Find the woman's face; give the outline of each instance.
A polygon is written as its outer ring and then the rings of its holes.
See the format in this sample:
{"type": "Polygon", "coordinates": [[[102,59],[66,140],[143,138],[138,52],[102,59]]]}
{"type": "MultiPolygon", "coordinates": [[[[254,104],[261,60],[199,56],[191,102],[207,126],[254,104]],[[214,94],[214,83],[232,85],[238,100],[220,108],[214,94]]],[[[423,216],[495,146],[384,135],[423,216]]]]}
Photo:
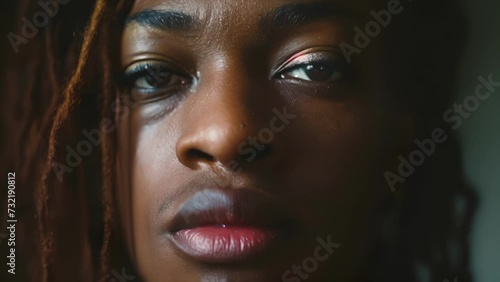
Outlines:
{"type": "Polygon", "coordinates": [[[394,111],[385,99],[384,86],[380,83],[379,54],[381,45],[376,38],[347,64],[339,45],[342,41],[353,45],[353,26],[364,25],[371,9],[379,8],[372,1],[236,0],[136,0],[122,37],[121,59],[130,98],[130,114],[121,122],[119,163],[123,170],[119,173],[121,212],[132,258],[144,281],[327,281],[352,279],[359,271],[362,255],[375,232],[374,210],[391,140],[389,129],[394,129],[394,111]]]}

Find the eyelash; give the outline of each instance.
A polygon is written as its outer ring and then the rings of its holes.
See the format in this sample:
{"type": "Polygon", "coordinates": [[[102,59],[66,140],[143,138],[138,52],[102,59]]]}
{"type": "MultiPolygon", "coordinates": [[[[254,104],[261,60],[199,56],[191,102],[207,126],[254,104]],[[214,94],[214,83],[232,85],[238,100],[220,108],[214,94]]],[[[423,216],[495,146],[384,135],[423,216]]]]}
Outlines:
{"type": "Polygon", "coordinates": [[[318,52],[314,53],[308,53],[296,56],[290,59],[279,68],[274,78],[283,79],[290,79],[310,83],[333,84],[337,83],[337,81],[343,78],[346,74],[347,64],[341,57],[335,55],[330,52],[318,52]],[[325,81],[314,81],[310,78],[306,79],[299,77],[300,74],[308,76],[307,71],[316,70],[319,68],[322,71],[330,71],[332,72],[325,81]]]}
{"type": "Polygon", "coordinates": [[[126,71],[124,75],[124,83],[133,99],[134,99],[138,102],[148,102],[169,97],[186,90],[191,80],[188,75],[184,74],[181,72],[173,70],[174,68],[165,63],[158,62],[156,63],[147,62],[145,63],[141,63],[126,71]],[[140,84],[146,85],[145,87],[141,87],[140,84]],[[147,84],[152,87],[147,87],[147,84]],[[172,84],[172,82],[179,82],[172,84]]]}

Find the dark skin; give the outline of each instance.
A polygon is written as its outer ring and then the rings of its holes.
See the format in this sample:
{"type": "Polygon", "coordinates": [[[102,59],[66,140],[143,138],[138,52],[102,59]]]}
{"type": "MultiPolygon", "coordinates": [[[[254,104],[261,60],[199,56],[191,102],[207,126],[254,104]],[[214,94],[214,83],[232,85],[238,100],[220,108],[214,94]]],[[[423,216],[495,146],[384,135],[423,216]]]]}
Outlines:
{"type": "Polygon", "coordinates": [[[369,15],[369,10],[377,8],[374,1],[327,0],[328,9],[347,11],[336,17],[320,15],[326,6],[311,13],[312,17],[300,22],[278,24],[270,19],[277,9],[293,3],[311,4],[319,1],[264,0],[260,1],[136,0],[130,16],[149,10],[181,12],[191,17],[190,21],[181,22],[181,26],[152,26],[138,16],[127,24],[122,40],[121,63],[126,74],[130,95],[140,103],[120,125],[119,186],[120,211],[131,256],[144,281],[281,281],[283,273],[312,255],[319,237],[326,239],[329,235],[342,246],[324,262],[320,262],[317,270],[307,276],[309,281],[359,281],[359,267],[376,229],[374,217],[380,192],[380,183],[392,152],[388,148],[402,138],[391,132],[400,133],[401,124],[393,122],[400,111],[383,99],[384,86],[377,79],[380,44],[376,39],[346,67],[338,45],[343,41],[352,42],[352,27],[366,22],[358,15],[369,15]],[[207,187],[222,189],[252,189],[270,196],[292,215],[297,227],[295,232],[261,256],[237,263],[210,264],[194,260],[178,250],[161,230],[163,225],[172,220],[176,212],[193,194],[207,187]],[[273,108],[282,111],[285,107],[288,114],[297,116],[266,144],[260,141],[255,146],[255,155],[240,153],[239,146],[269,126],[275,115],[273,108]],[[133,73],[145,65],[156,72],[156,78],[142,68],[142,72],[133,73]]]}

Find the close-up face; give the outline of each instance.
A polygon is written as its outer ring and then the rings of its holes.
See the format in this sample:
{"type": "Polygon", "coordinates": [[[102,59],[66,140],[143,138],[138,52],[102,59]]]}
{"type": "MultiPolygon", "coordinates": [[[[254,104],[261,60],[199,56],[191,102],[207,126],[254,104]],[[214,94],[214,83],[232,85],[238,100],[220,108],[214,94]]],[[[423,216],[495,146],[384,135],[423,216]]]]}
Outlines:
{"type": "Polygon", "coordinates": [[[487,282],[498,281],[498,230],[494,224],[498,216],[499,152],[498,116],[500,77],[498,70],[500,42],[495,34],[500,2],[486,0],[21,0],[5,2],[0,12],[0,90],[0,168],[9,187],[0,196],[0,251],[5,271],[0,271],[0,281],[23,282],[110,281],[163,282],[302,282],[487,282]]]}
{"type": "Polygon", "coordinates": [[[120,122],[118,159],[119,166],[117,195],[121,202],[120,211],[131,257],[144,281],[319,281],[356,281],[366,253],[378,230],[377,208],[381,195],[390,191],[380,185],[395,147],[403,111],[388,100],[389,90],[384,83],[380,40],[374,40],[348,63],[339,45],[353,40],[353,27],[365,23],[370,10],[378,8],[376,1],[224,0],[137,0],[128,16],[121,43],[121,64],[125,79],[122,96],[133,102],[128,116],[120,122]]]}

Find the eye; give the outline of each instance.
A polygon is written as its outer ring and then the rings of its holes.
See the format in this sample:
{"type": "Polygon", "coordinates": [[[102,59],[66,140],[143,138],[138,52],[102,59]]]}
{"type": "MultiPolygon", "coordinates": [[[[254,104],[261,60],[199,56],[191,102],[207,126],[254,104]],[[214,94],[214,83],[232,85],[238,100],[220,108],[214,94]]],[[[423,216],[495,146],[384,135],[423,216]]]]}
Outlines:
{"type": "Polygon", "coordinates": [[[129,88],[131,96],[135,99],[141,101],[167,97],[183,91],[190,85],[191,79],[189,76],[184,74],[179,71],[176,71],[174,67],[166,63],[160,62],[140,62],[128,68],[125,73],[125,85],[129,88]]]}
{"type": "Polygon", "coordinates": [[[279,72],[279,78],[284,79],[297,79],[310,82],[329,83],[334,82],[340,79],[344,76],[344,67],[343,60],[337,56],[327,52],[318,52],[316,53],[312,53],[296,56],[285,63],[279,72]]]}
{"type": "Polygon", "coordinates": [[[291,77],[307,81],[316,82],[332,82],[341,79],[342,75],[334,66],[326,64],[316,63],[311,63],[313,64],[301,65],[296,67],[290,70],[285,73],[281,74],[281,78],[285,79],[291,77]]]}

